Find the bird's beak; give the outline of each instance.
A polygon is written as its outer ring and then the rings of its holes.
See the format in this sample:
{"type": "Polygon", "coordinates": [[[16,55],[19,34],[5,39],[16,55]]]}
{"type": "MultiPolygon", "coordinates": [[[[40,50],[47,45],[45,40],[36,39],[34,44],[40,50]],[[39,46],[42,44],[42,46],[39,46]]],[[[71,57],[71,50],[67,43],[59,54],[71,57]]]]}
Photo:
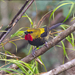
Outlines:
{"type": "Polygon", "coordinates": [[[28,32],[26,31],[23,33],[28,34],[28,32]]]}

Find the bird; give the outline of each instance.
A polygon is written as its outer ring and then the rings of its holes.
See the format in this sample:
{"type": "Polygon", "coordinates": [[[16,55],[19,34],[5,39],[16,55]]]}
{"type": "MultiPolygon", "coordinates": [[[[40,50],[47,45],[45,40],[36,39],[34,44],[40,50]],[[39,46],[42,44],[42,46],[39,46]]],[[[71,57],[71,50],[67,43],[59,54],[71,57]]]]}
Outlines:
{"type": "Polygon", "coordinates": [[[47,41],[46,37],[48,36],[50,30],[51,31],[53,29],[54,29],[59,26],[63,24],[64,23],[58,23],[50,27],[36,28],[31,28],[27,29],[24,33],[25,33],[25,40],[27,40],[29,44],[34,45],[32,46],[36,46],[36,47],[32,52],[33,57],[34,56],[36,48],[37,48],[42,45],[45,44],[47,47],[47,41]]]}

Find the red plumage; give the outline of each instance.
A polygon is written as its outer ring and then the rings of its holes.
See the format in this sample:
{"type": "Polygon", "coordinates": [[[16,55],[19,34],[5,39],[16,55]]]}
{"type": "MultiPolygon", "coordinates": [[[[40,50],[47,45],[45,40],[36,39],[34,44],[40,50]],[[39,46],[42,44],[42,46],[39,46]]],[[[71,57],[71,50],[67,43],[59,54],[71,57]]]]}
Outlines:
{"type": "Polygon", "coordinates": [[[30,34],[26,34],[25,36],[25,40],[33,41],[33,39],[31,35],[30,34]]]}

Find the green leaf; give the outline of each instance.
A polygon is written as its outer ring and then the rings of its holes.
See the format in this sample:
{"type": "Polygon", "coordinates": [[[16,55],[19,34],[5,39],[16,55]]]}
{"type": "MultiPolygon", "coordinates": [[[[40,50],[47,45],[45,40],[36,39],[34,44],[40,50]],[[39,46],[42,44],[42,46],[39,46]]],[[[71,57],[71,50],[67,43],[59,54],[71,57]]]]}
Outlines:
{"type": "Polygon", "coordinates": [[[26,67],[27,68],[33,73],[34,73],[32,68],[29,66],[31,65],[24,62],[22,62],[26,67]]]}
{"type": "Polygon", "coordinates": [[[58,45],[55,46],[63,48],[61,47],[63,46],[58,45]]]}
{"type": "Polygon", "coordinates": [[[69,42],[69,44],[70,42],[72,46],[72,43],[71,38],[72,37],[68,36],[66,38],[69,42]]]}
{"type": "Polygon", "coordinates": [[[73,17],[71,21],[71,23],[74,19],[75,21],[75,17],[73,17]]]}
{"type": "Polygon", "coordinates": [[[61,41],[63,48],[64,54],[67,58],[68,59],[69,59],[67,53],[65,49],[65,45],[64,45],[63,41],[61,41]]]}
{"type": "MultiPolygon", "coordinates": [[[[32,72],[29,69],[28,72],[30,75],[33,75],[35,70],[37,68],[35,67],[35,63],[33,62],[30,66],[32,68],[33,71],[32,72]]],[[[34,60],[33,60],[34,61],[34,60]]]]}
{"type": "Polygon", "coordinates": [[[60,25],[65,31],[69,26],[70,25],[66,25],[62,24],[64,25],[60,25]]]}
{"type": "Polygon", "coordinates": [[[34,46],[30,46],[30,48],[28,54],[29,55],[33,47],[34,46]]]}
{"type": "MultiPolygon", "coordinates": [[[[71,37],[69,36],[66,37],[66,38],[69,43],[71,43],[72,46],[72,44],[71,37]]],[[[68,25],[63,25],[60,26],[65,30],[66,30],[66,26],[68,27],[68,25]]],[[[74,38],[72,36],[73,40],[74,42],[74,38]]],[[[74,44],[73,45],[74,47],[74,44]]]]}
{"type": "Polygon", "coordinates": [[[17,51],[17,46],[14,42],[10,41],[9,40],[10,43],[14,44],[16,48],[16,53],[17,51]]]}
{"type": "Polygon", "coordinates": [[[12,54],[8,51],[4,51],[7,53],[11,55],[12,54]]]}
{"type": "Polygon", "coordinates": [[[0,32],[6,32],[8,31],[2,30],[0,30],[0,32]]]}
{"type": "Polygon", "coordinates": [[[36,68],[35,73],[38,74],[39,72],[38,67],[38,63],[39,62],[35,61],[36,65],[36,68]]]}
{"type": "Polygon", "coordinates": [[[61,7],[68,4],[70,5],[71,3],[71,6],[68,14],[66,18],[63,22],[63,23],[67,20],[70,15],[72,11],[74,6],[74,2],[70,1],[63,1],[59,3],[63,3],[61,4],[54,9],[50,16],[49,20],[50,20],[55,11],[61,7]]]}
{"type": "Polygon", "coordinates": [[[10,70],[16,72],[21,75],[24,75],[19,71],[14,69],[8,68],[0,68],[1,72],[2,70],[7,72],[10,73],[14,74],[11,72],[7,70],[10,70]]]}
{"type": "Polygon", "coordinates": [[[74,6],[74,4],[73,2],[70,8],[69,12],[66,18],[63,22],[65,22],[67,20],[71,13],[74,6]]]}
{"type": "Polygon", "coordinates": [[[29,20],[32,26],[33,26],[33,23],[31,18],[25,13],[26,14],[21,17],[27,17],[29,20]]]}
{"type": "Polygon", "coordinates": [[[71,34],[72,40],[72,45],[74,50],[74,37],[72,32],[71,34]]]}
{"type": "Polygon", "coordinates": [[[44,64],[41,58],[41,56],[39,56],[40,61],[42,62],[45,70],[47,72],[46,66],[44,64]]]}
{"type": "Polygon", "coordinates": [[[54,9],[50,16],[49,20],[50,20],[55,11],[61,7],[68,4],[72,4],[70,3],[64,3],[62,4],[61,4],[54,9]]]}
{"type": "Polygon", "coordinates": [[[11,35],[10,39],[17,36],[18,37],[19,37],[23,36],[25,31],[21,31],[19,30],[23,29],[23,27],[21,28],[13,34],[11,35]]]}
{"type": "Polygon", "coordinates": [[[19,60],[9,59],[0,59],[2,61],[8,61],[8,62],[16,64],[22,71],[24,74],[28,74],[29,75],[29,74],[25,68],[26,67],[27,68],[29,68],[25,66],[27,65],[23,65],[26,63],[24,62],[19,60]]]}
{"type": "Polygon", "coordinates": [[[1,43],[3,49],[5,52],[5,49],[3,43],[1,43]]]}

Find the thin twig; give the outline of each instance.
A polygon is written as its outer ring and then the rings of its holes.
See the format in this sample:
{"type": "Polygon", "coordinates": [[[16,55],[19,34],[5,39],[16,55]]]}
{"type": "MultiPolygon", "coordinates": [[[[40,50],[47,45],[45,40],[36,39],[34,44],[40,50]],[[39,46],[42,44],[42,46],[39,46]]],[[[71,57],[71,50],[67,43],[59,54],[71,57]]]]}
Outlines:
{"type": "Polygon", "coordinates": [[[40,19],[40,21],[38,23],[37,27],[41,27],[40,26],[44,20],[48,17],[49,17],[53,10],[52,10],[48,12],[40,19]]]}
{"type": "Polygon", "coordinates": [[[21,58],[19,57],[14,55],[10,55],[0,52],[0,56],[1,54],[6,56],[8,57],[15,58],[21,58]]]}
{"type": "Polygon", "coordinates": [[[30,0],[27,0],[21,9],[20,9],[20,11],[17,13],[17,15],[13,18],[12,22],[9,24],[9,27],[8,27],[5,29],[7,32],[4,32],[1,34],[1,36],[0,36],[0,44],[12,29],[12,27],[14,27],[16,24],[22,16],[31,5],[34,2],[34,0],[31,0],[31,1],[30,0]],[[26,8],[24,8],[27,5],[27,7],[26,8]],[[28,6],[27,4],[29,2],[28,6]],[[29,1],[30,1],[30,2],[29,1]],[[19,15],[20,14],[20,15],[19,15]]]}
{"type": "Polygon", "coordinates": [[[20,10],[19,11],[15,16],[12,21],[9,25],[13,24],[13,23],[15,20],[19,15],[27,4],[28,4],[29,0],[27,0],[20,10]]]}

